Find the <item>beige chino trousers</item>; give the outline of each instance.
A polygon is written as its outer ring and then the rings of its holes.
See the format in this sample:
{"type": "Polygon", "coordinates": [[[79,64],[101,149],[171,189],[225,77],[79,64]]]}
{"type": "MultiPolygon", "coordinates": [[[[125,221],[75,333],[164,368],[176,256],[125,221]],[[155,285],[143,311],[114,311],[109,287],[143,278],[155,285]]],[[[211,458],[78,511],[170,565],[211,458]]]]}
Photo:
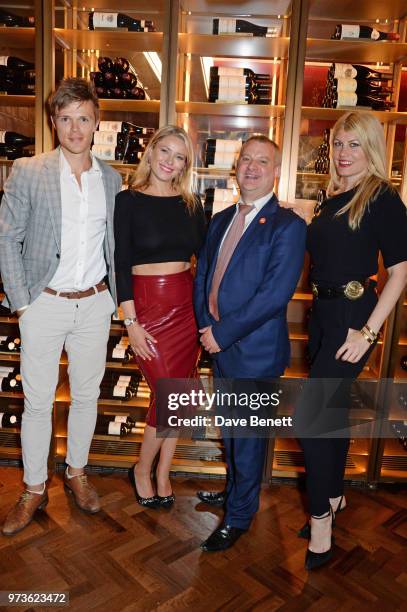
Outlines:
{"type": "Polygon", "coordinates": [[[114,311],[114,302],[108,290],[77,300],[54,296],[44,292],[27,308],[19,320],[21,339],[21,372],[24,395],[24,410],[22,418],[21,436],[25,483],[32,486],[44,483],[48,479],[47,466],[52,430],[52,410],[58,378],[60,357],[64,346],[68,356],[68,371],[71,395],[71,404],[69,412],[66,462],[73,468],[80,468],[86,465],[97,416],[97,401],[100,391],[100,385],[105,369],[107,341],[109,335],[111,315],[114,311]]]}

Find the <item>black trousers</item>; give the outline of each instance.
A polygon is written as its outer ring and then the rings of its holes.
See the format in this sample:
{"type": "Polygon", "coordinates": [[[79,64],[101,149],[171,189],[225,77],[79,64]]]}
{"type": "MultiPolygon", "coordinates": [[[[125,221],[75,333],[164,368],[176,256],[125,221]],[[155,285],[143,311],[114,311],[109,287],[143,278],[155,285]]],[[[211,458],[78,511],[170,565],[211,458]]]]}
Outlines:
{"type": "Polygon", "coordinates": [[[314,299],[309,329],[309,353],[311,361],[310,375],[295,413],[295,423],[304,455],[306,471],[309,508],[311,515],[319,516],[329,511],[329,499],[343,495],[343,483],[347,453],[349,448],[348,417],[352,381],[360,374],[374,346],[355,364],[335,359],[336,352],[346,339],[349,328],[360,329],[364,326],[377,302],[377,296],[374,288],[368,288],[360,299],[352,301],[344,297],[329,299],[314,299]]]}

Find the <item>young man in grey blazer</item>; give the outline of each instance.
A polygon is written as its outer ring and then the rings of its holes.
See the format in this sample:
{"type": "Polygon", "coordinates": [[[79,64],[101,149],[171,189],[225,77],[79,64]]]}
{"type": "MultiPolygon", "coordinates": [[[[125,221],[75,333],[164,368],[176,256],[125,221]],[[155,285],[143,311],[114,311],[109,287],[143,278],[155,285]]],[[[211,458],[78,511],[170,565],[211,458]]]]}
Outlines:
{"type": "Polygon", "coordinates": [[[99,120],[98,100],[91,85],[83,79],[69,78],[62,81],[50,101],[51,120],[56,130],[60,145],[53,152],[16,160],[5,186],[0,213],[0,269],[8,306],[18,315],[21,338],[21,372],[25,399],[21,435],[25,489],[18,502],[9,512],[2,530],[4,535],[12,535],[22,530],[32,519],[36,510],[44,508],[48,502],[46,486],[52,409],[58,377],[61,352],[64,346],[68,356],[68,370],[72,404],[69,411],[65,487],[72,494],[79,508],[90,513],[99,512],[100,504],[96,490],[88,481],[84,471],[95,426],[100,383],[104,373],[111,314],[115,311],[116,296],[113,264],[114,260],[113,218],[115,197],[121,187],[121,176],[106,164],[92,156],[90,149],[99,120]]]}

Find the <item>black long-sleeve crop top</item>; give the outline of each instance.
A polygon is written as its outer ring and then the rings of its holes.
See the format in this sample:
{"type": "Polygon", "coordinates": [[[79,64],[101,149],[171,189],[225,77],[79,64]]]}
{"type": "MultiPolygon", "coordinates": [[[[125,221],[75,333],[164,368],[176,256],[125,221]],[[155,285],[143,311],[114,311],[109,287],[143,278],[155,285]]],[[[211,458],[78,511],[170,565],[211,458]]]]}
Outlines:
{"type": "Polygon", "coordinates": [[[136,265],[174,261],[188,262],[191,256],[198,253],[204,241],[206,225],[203,207],[199,204],[191,215],[181,196],[159,197],[132,190],[126,190],[119,193],[116,197],[114,220],[116,282],[119,303],[133,299],[131,267],[136,265]]]}

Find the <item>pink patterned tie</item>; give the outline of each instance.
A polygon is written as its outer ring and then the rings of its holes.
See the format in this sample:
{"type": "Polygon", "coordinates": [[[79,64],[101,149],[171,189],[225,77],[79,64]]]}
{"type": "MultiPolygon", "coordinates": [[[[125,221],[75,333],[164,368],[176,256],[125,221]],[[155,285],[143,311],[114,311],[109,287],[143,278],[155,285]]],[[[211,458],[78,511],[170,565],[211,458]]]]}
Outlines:
{"type": "Polygon", "coordinates": [[[209,310],[212,316],[219,321],[218,302],[218,292],[221,281],[236,247],[242,235],[245,223],[245,216],[255,207],[252,205],[239,204],[239,210],[233,221],[225,238],[222,246],[219,252],[213,277],[209,298],[209,310]]]}

